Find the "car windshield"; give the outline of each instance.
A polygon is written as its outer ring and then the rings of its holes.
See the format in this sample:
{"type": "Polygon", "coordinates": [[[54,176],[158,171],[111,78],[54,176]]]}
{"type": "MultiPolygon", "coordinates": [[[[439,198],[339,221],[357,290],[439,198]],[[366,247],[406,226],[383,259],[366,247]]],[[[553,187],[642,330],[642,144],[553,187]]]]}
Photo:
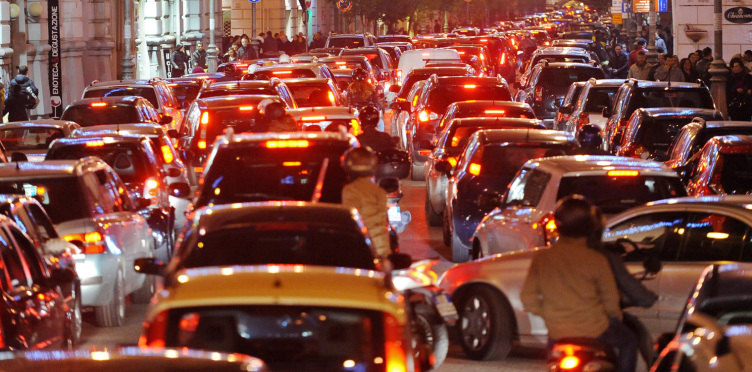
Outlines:
{"type": "Polygon", "coordinates": [[[230,227],[200,235],[192,230],[188,231],[178,254],[181,258],[181,267],[196,267],[238,265],[284,264],[293,264],[348,267],[375,270],[374,257],[365,237],[355,222],[350,226],[335,226],[325,224],[286,222],[268,222],[234,228],[230,227]]]}
{"type": "Polygon", "coordinates": [[[582,195],[600,208],[606,214],[614,214],[651,201],[670,198],[686,196],[685,189],[677,177],[639,175],[635,176],[618,176],[597,175],[593,176],[565,176],[560,183],[557,199],[570,195],[577,194],[582,195]],[[603,190],[609,190],[605,194],[603,190]]]}
{"type": "Polygon", "coordinates": [[[245,354],[260,358],[273,371],[353,371],[372,372],[384,370],[383,363],[377,362],[385,360],[384,315],[377,311],[339,307],[335,308],[316,306],[223,306],[175,308],[170,310],[165,342],[165,347],[183,347],[245,354]],[[347,368],[350,363],[358,369],[347,368]]]}
{"type": "Polygon", "coordinates": [[[307,107],[334,106],[335,95],[327,84],[318,84],[314,85],[310,84],[292,84],[287,86],[291,91],[298,108],[307,107]]]}
{"type": "Polygon", "coordinates": [[[0,140],[7,151],[32,150],[46,150],[51,142],[55,139],[64,137],[64,133],[61,129],[45,127],[31,128],[33,127],[22,127],[20,128],[10,128],[0,130],[0,140]]]}
{"type": "Polygon", "coordinates": [[[605,87],[601,88],[591,87],[588,93],[585,104],[583,112],[602,112],[604,107],[609,107],[619,87],[605,87]]]}
{"type": "Polygon", "coordinates": [[[678,89],[667,90],[666,88],[662,88],[638,89],[631,100],[635,103],[630,102],[630,106],[635,108],[672,107],[682,107],[699,108],[714,109],[714,102],[707,89],[702,88],[678,89]]]}
{"type": "Polygon", "coordinates": [[[430,92],[427,103],[427,106],[432,110],[442,114],[451,103],[460,101],[477,100],[489,100],[512,101],[509,89],[505,86],[489,85],[476,85],[469,83],[465,86],[440,86],[430,92]]]}
{"type": "Polygon", "coordinates": [[[747,148],[746,152],[732,153],[722,153],[720,159],[717,161],[721,163],[721,185],[724,191],[729,194],[743,194],[752,193],[752,148],[747,148]]]}
{"type": "Polygon", "coordinates": [[[372,65],[376,68],[381,69],[385,68],[382,63],[380,56],[376,53],[348,53],[346,52],[342,54],[345,55],[360,55],[365,56],[372,65]]]}
{"type": "Polygon", "coordinates": [[[331,142],[320,141],[312,142],[305,141],[308,147],[268,148],[262,144],[218,151],[216,156],[208,167],[204,180],[202,189],[196,203],[196,207],[204,206],[210,203],[221,204],[250,201],[285,200],[293,200],[308,201],[312,200],[323,164],[326,158],[326,169],[320,201],[341,204],[341,193],[347,178],[339,160],[341,155],[349,148],[349,144],[343,141],[331,142]]]}
{"type": "Polygon", "coordinates": [[[35,197],[40,201],[53,223],[58,224],[68,221],[85,218],[89,217],[86,200],[82,192],[77,178],[73,176],[67,176],[58,178],[45,178],[21,180],[12,180],[6,179],[0,180],[0,193],[5,194],[19,194],[31,197],[35,197]]]}
{"type": "Polygon", "coordinates": [[[566,68],[544,68],[537,81],[545,86],[562,91],[562,94],[566,92],[572,83],[582,81],[586,81],[591,78],[601,79],[606,77],[600,68],[576,67],[568,67],[566,68]]]}
{"type": "Polygon", "coordinates": [[[160,106],[154,87],[110,87],[108,88],[90,88],[85,91],[83,98],[109,97],[120,96],[140,96],[148,100],[155,108],[159,108],[160,106]]]}
{"type": "Polygon", "coordinates": [[[96,125],[113,124],[120,124],[137,123],[142,122],[135,106],[123,104],[110,104],[100,107],[94,107],[86,105],[69,106],[64,112],[60,120],[72,121],[77,123],[83,127],[87,127],[96,125]]]}
{"type": "Polygon", "coordinates": [[[358,48],[364,46],[363,41],[363,37],[333,37],[329,39],[328,46],[330,48],[358,48]]]}
{"type": "Polygon", "coordinates": [[[78,159],[89,156],[95,156],[100,158],[113,168],[120,177],[124,183],[141,183],[145,182],[147,178],[157,176],[155,168],[151,167],[144,153],[138,148],[139,144],[131,143],[107,143],[99,141],[94,141],[86,144],[68,144],[51,149],[48,153],[46,160],[63,160],[78,159]]]}

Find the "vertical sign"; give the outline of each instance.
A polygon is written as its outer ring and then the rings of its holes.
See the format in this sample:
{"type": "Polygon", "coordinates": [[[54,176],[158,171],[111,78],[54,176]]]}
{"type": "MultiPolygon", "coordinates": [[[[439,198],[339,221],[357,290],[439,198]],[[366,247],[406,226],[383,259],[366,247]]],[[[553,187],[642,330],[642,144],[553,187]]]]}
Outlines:
{"type": "Polygon", "coordinates": [[[656,12],[663,13],[668,12],[668,1],[666,0],[656,0],[656,12]]]}
{"type": "Polygon", "coordinates": [[[51,110],[51,117],[58,118],[61,116],[63,107],[62,102],[61,66],[60,43],[59,0],[48,0],[48,15],[49,19],[48,26],[48,38],[50,46],[48,69],[48,74],[51,110]]]}

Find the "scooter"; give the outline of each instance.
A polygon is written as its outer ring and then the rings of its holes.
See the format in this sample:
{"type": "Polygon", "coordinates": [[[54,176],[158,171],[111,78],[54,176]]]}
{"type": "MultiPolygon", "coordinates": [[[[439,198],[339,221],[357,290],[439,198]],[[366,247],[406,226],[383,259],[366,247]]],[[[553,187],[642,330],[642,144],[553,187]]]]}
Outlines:
{"type": "Polygon", "coordinates": [[[399,202],[403,196],[403,194],[400,181],[396,178],[387,177],[379,179],[378,183],[380,187],[387,191],[388,219],[394,233],[398,234],[404,231],[411,220],[411,213],[408,211],[401,211],[399,204],[399,202]]]}

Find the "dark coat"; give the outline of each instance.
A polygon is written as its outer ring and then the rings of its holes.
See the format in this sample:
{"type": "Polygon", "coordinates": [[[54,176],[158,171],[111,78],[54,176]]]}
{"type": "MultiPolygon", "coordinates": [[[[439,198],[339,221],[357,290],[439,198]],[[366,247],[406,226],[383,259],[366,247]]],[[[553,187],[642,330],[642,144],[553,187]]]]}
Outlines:
{"type": "Polygon", "coordinates": [[[206,59],[207,54],[206,50],[199,50],[197,49],[192,53],[191,58],[191,62],[192,66],[196,67],[197,66],[205,67],[207,66],[206,59]]]}
{"type": "Polygon", "coordinates": [[[357,138],[361,146],[370,147],[374,152],[379,152],[397,149],[391,136],[383,132],[378,131],[375,127],[366,127],[362,134],[358,135],[357,138]]]}
{"type": "Polygon", "coordinates": [[[613,78],[626,78],[628,73],[628,54],[622,51],[619,55],[612,55],[609,61],[609,67],[613,69],[613,78]]]}
{"type": "Polygon", "coordinates": [[[25,121],[29,120],[27,109],[27,105],[31,103],[27,95],[19,93],[15,94],[12,94],[6,99],[5,104],[3,111],[3,117],[6,113],[9,115],[8,120],[9,122],[16,121],[25,121]]]}
{"type": "Polygon", "coordinates": [[[257,52],[255,48],[249,43],[247,47],[242,47],[244,46],[239,47],[237,51],[237,60],[249,60],[258,59],[259,57],[257,52]]]}

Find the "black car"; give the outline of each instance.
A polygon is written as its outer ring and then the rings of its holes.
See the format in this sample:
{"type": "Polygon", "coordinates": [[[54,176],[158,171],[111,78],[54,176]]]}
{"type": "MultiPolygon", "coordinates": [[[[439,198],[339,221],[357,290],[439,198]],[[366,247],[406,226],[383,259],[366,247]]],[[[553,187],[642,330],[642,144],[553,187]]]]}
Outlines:
{"type": "Polygon", "coordinates": [[[487,47],[490,54],[492,63],[495,67],[495,72],[499,75],[503,77],[509,82],[513,82],[516,77],[517,64],[516,49],[508,38],[501,36],[496,36],[485,35],[480,36],[461,38],[457,38],[454,43],[459,45],[474,44],[483,45],[487,47]]]}
{"type": "Polygon", "coordinates": [[[250,95],[265,95],[278,96],[286,104],[287,108],[295,108],[297,107],[294,101],[293,95],[285,83],[278,78],[272,78],[269,80],[249,80],[226,82],[217,82],[212,84],[201,91],[197,98],[203,99],[212,97],[225,96],[250,95]]]}
{"type": "Polygon", "coordinates": [[[544,59],[533,68],[524,86],[516,85],[518,89],[516,101],[529,103],[533,108],[537,118],[544,120],[548,128],[553,128],[554,119],[571,84],[575,82],[586,81],[592,78],[601,79],[605,78],[605,73],[600,67],[594,64],[561,62],[551,63],[544,59]]]}
{"type": "Polygon", "coordinates": [[[570,154],[578,147],[572,134],[559,131],[532,129],[493,129],[477,131],[471,136],[453,171],[447,187],[447,202],[444,213],[444,223],[451,237],[452,261],[463,262],[468,260],[471,250],[470,241],[476,228],[483,218],[491,210],[485,210],[480,198],[490,191],[503,192],[523,164],[531,159],[570,154]]]}
{"type": "Polygon", "coordinates": [[[77,100],[66,107],[61,116],[61,120],[74,122],[78,124],[82,127],[107,124],[144,123],[170,124],[172,120],[171,116],[166,116],[157,112],[153,105],[145,98],[137,96],[108,96],[110,97],[88,98],[77,100]]]}

